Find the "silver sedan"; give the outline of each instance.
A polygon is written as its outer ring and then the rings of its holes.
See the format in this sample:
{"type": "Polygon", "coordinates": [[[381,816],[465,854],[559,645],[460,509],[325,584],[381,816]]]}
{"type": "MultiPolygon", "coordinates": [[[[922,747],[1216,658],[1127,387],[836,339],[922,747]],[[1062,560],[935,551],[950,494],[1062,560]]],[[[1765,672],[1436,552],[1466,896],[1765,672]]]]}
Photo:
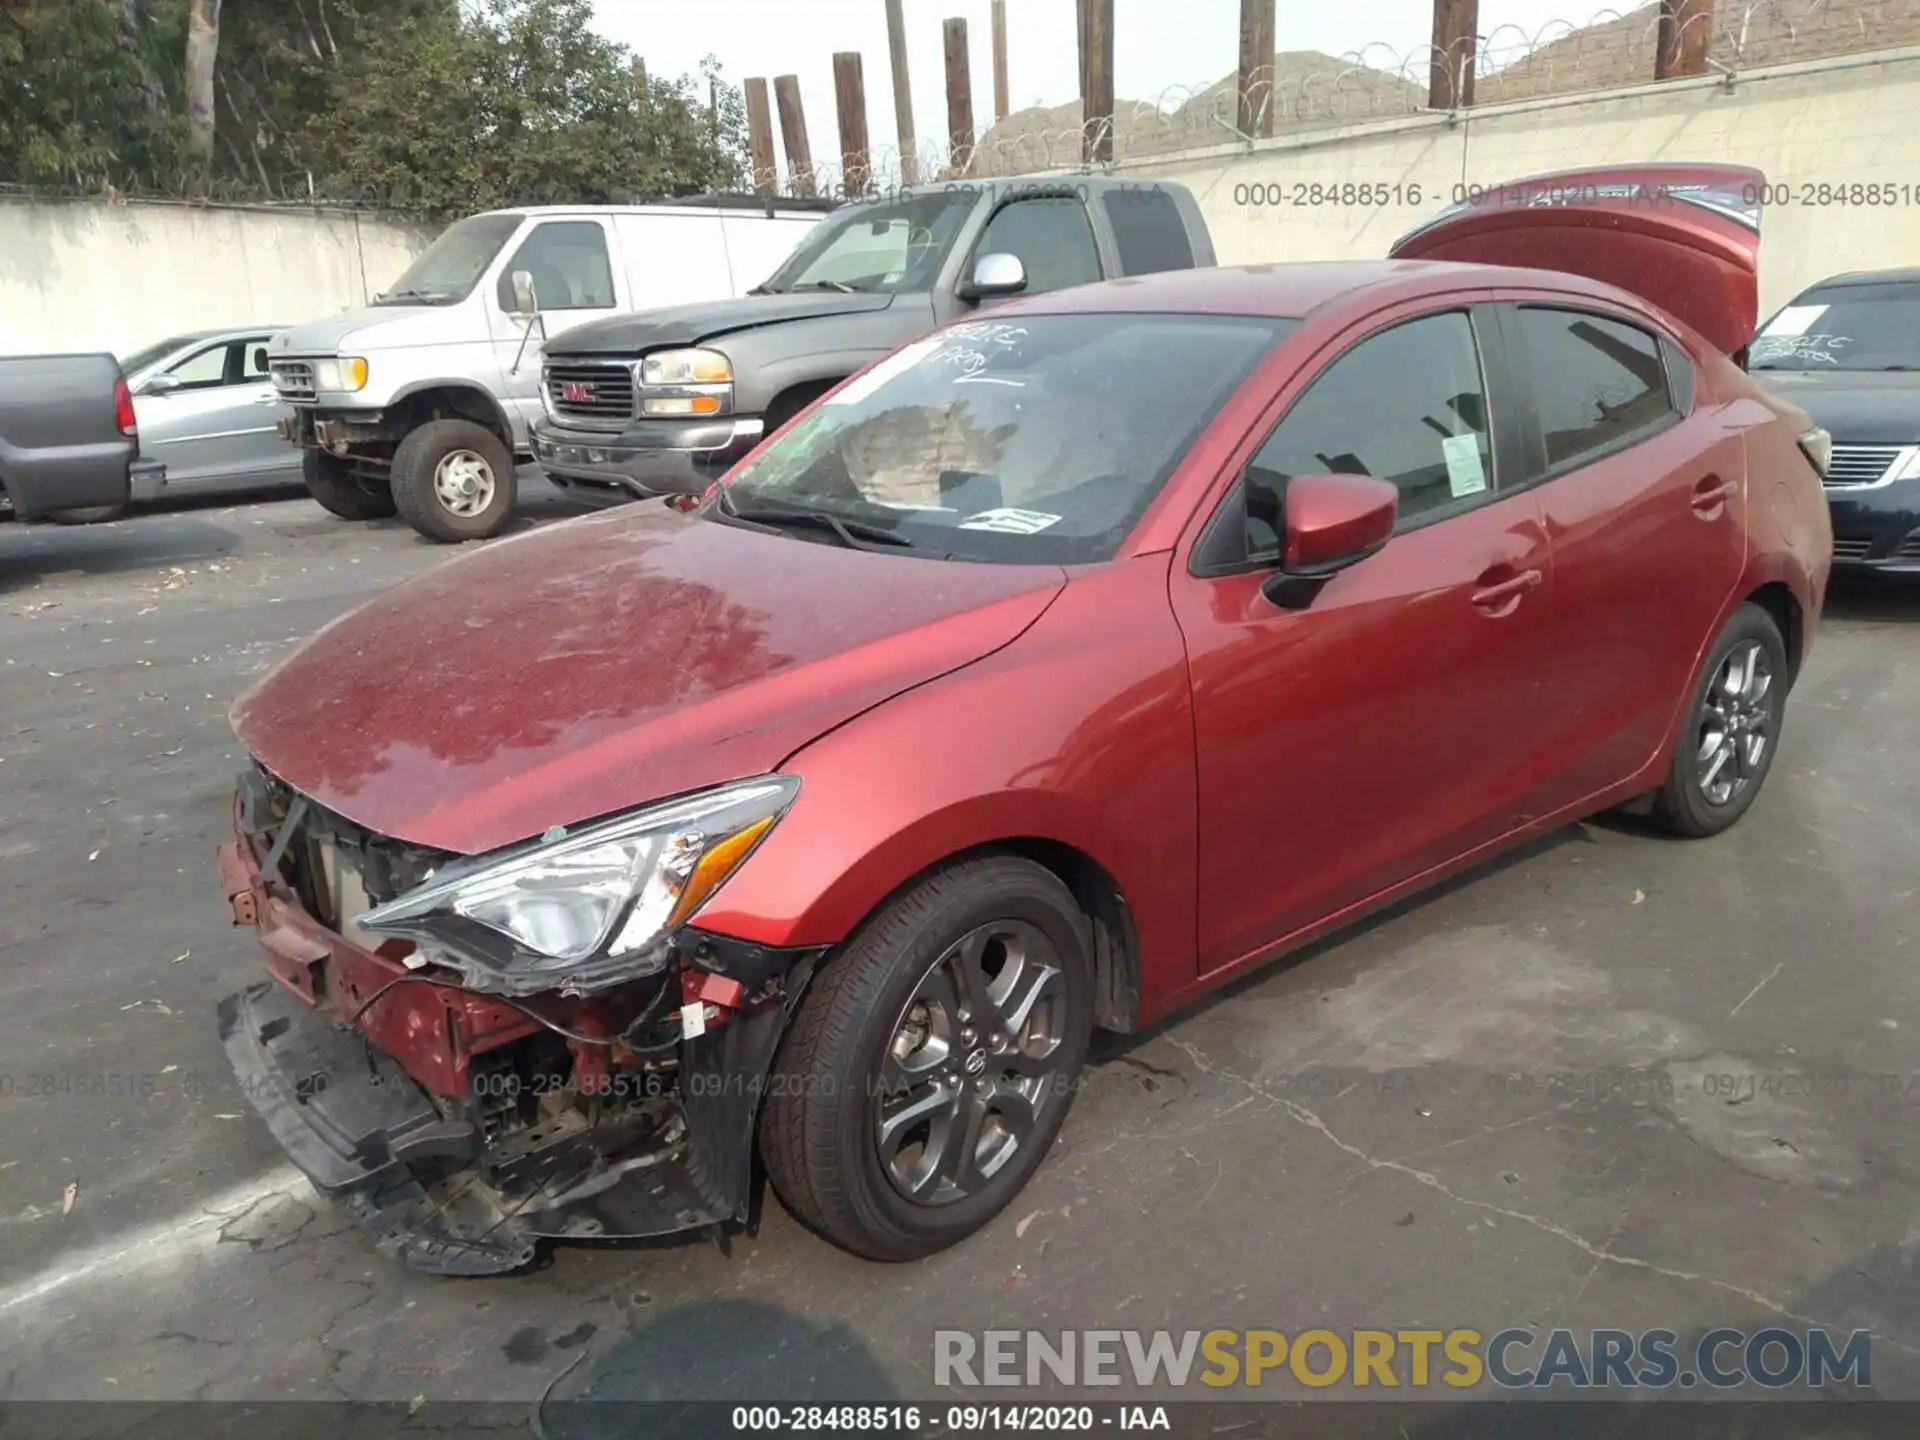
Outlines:
{"type": "Polygon", "coordinates": [[[121,360],[132,393],[139,433],[140,457],[136,467],[154,481],[164,480],[163,494],[194,494],[299,480],[301,451],[277,436],[276,421],[292,412],[280,402],[267,373],[266,345],[285,326],[257,326],[175,336],[121,360]]]}

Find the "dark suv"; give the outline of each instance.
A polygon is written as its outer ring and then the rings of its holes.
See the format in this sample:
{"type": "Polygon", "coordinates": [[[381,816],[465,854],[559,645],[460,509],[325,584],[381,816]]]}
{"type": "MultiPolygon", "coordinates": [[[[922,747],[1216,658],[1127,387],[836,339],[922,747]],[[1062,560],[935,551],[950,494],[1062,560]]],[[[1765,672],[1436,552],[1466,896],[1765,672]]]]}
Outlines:
{"type": "Polygon", "coordinates": [[[1920,572],[1920,269],[1839,275],[1813,285],[1765,324],[1749,347],[1749,367],[1764,384],[1806,411],[1832,436],[1832,454],[1824,482],[1832,516],[1834,562],[1839,566],[1920,572]]]}

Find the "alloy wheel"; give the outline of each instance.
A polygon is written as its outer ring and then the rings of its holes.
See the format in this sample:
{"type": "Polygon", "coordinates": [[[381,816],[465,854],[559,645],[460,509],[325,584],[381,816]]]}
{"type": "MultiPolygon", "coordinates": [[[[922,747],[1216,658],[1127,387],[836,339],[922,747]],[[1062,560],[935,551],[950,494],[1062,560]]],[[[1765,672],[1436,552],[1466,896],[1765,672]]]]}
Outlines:
{"type": "Polygon", "coordinates": [[[1765,650],[1758,641],[1748,640],[1734,647],[1724,658],[1705,696],[1698,730],[1695,770],[1700,791],[1709,804],[1725,807],[1739,797],[1761,772],[1772,738],[1773,720],[1772,691],[1774,676],[1765,650]]]}
{"type": "Polygon", "coordinates": [[[896,1190],[915,1203],[942,1206],[978,1193],[1000,1174],[1034,1133],[1047,1106],[1063,1102],[1067,992],[1061,957],[1042,931],[1024,921],[1001,921],[974,928],[941,954],[922,978],[897,1019],[884,1054],[874,1097],[874,1136],[884,1170],[896,1190]]]}
{"type": "Polygon", "coordinates": [[[436,467],[434,482],[435,493],[442,506],[451,514],[465,518],[481,514],[491,505],[495,495],[496,483],[492,468],[485,458],[472,450],[459,449],[447,454],[436,467]]]}

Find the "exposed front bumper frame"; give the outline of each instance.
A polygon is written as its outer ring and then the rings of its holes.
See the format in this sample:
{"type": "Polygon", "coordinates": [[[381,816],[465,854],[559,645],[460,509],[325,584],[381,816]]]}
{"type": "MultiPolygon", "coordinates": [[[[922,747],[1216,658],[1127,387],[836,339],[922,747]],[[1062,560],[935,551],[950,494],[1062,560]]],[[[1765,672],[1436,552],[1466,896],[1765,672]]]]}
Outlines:
{"type": "Polygon", "coordinates": [[[603,432],[559,426],[550,419],[537,420],[531,429],[534,458],[553,483],[588,503],[613,504],[672,494],[700,495],[757,446],[765,433],[761,418],[730,416],[712,420],[635,422],[620,432],[603,432]]]}

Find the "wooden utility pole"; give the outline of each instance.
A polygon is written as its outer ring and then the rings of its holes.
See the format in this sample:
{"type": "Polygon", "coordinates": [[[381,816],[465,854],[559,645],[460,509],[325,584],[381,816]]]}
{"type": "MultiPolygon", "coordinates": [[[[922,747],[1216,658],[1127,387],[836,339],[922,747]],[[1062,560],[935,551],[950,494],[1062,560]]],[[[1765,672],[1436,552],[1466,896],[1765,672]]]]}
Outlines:
{"type": "Polygon", "coordinates": [[[992,0],[991,15],[995,123],[1005,120],[1010,112],[1006,14],[1005,0],[992,0]]]}
{"type": "Polygon", "coordinates": [[[631,72],[637,95],[644,107],[649,101],[646,64],[643,58],[636,56],[631,59],[631,72]]]}
{"type": "Polygon", "coordinates": [[[776,193],[777,179],[771,111],[767,81],[757,77],[745,79],[744,89],[754,188],[763,197],[770,198],[776,193]]]}
{"type": "Polygon", "coordinates": [[[1081,0],[1083,161],[1090,164],[1110,164],[1113,157],[1113,110],[1114,0],[1081,0]]]}
{"type": "Polygon", "coordinates": [[[1243,135],[1265,137],[1273,135],[1274,119],[1274,65],[1276,41],[1275,0],[1241,0],[1240,15],[1237,128],[1243,135]]]}
{"type": "Polygon", "coordinates": [[[885,0],[897,135],[900,158],[900,181],[903,186],[918,184],[917,145],[914,121],[902,0],[885,0]]]}
{"type": "Polygon", "coordinates": [[[812,197],[815,192],[813,168],[799,81],[795,74],[775,78],[774,89],[779,115],[782,138],[793,194],[802,198],[812,197]]]}
{"type": "Polygon", "coordinates": [[[865,196],[871,183],[871,169],[862,58],[859,52],[836,52],[832,58],[836,93],[836,115],[842,162],[842,193],[847,198],[865,196]]]}
{"type": "Polygon", "coordinates": [[[1428,107],[1434,110],[1464,108],[1473,104],[1477,42],[1477,0],[1434,0],[1430,79],[1428,107]]]}
{"type": "Polygon", "coordinates": [[[1713,27],[1713,0],[1661,0],[1656,58],[1656,80],[1705,74],[1713,27]]]}
{"type": "Polygon", "coordinates": [[[974,142],[974,133],[967,21],[963,18],[948,18],[943,25],[950,173],[957,175],[965,173],[971,161],[974,142]]]}

